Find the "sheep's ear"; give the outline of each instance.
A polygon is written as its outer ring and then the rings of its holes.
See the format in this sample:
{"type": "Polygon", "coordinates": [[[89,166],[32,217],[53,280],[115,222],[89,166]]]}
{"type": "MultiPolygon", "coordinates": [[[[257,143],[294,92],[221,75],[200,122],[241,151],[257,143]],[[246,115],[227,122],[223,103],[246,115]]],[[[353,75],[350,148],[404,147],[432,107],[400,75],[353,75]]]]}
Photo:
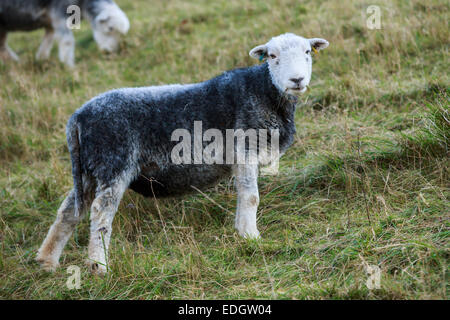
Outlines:
{"type": "Polygon", "coordinates": [[[326,48],[329,46],[329,42],[327,40],[319,38],[311,38],[313,39],[309,39],[310,44],[312,48],[316,49],[318,51],[326,48]]]}
{"type": "Polygon", "coordinates": [[[257,59],[261,61],[266,58],[268,54],[268,50],[267,45],[259,45],[251,50],[249,53],[249,55],[253,58],[257,59]]]}

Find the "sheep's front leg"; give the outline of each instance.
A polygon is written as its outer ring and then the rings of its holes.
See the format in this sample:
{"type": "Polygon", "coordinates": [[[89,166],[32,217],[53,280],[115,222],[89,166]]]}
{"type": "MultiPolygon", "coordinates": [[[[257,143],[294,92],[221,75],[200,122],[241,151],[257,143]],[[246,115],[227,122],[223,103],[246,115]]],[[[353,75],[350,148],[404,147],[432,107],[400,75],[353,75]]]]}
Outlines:
{"type": "Polygon", "coordinates": [[[237,200],[237,205],[235,226],[241,236],[248,238],[259,238],[259,231],[257,230],[256,219],[257,210],[259,202],[259,198],[257,181],[258,175],[258,166],[251,164],[244,164],[242,165],[236,165],[234,169],[236,178],[237,200]]]}
{"type": "Polygon", "coordinates": [[[53,27],[55,31],[55,35],[58,42],[59,52],[58,50],[59,56],[59,60],[63,63],[70,67],[74,67],[75,59],[74,55],[75,47],[75,40],[72,31],[66,26],[66,22],[64,18],[55,17],[54,20],[53,27]]]}
{"type": "Polygon", "coordinates": [[[54,33],[53,29],[46,29],[46,32],[42,42],[36,54],[36,59],[39,60],[48,59],[50,55],[53,44],[54,37],[54,33]]]}
{"type": "Polygon", "coordinates": [[[96,192],[96,196],[91,207],[90,227],[89,256],[88,264],[90,267],[92,273],[99,274],[103,274],[107,272],[107,264],[109,243],[111,238],[113,218],[117,210],[122,197],[127,187],[125,183],[121,182],[117,182],[108,187],[102,188],[96,192]]]}

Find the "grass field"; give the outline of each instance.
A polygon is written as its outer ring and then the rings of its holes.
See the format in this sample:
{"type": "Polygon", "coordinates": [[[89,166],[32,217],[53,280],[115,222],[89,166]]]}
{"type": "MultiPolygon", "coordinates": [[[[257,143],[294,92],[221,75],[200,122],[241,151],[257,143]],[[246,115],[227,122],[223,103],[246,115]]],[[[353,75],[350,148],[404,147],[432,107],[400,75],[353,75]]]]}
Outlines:
{"type": "Polygon", "coordinates": [[[326,1],[270,0],[245,2],[225,0],[116,0],[131,20],[131,29],[118,54],[99,54],[87,21],[76,33],[76,69],[70,71],[57,62],[56,47],[47,63],[33,59],[44,32],[13,33],[7,41],[21,58],[21,63],[0,63],[0,299],[239,299],[243,298],[294,299],[447,299],[449,290],[450,186],[449,33],[450,9],[447,1],[363,1],[326,1]],[[103,278],[90,275],[84,265],[87,254],[89,224],[87,218],[78,226],[61,257],[61,268],[54,274],[43,272],[34,261],[35,254],[55,216],[56,211],[72,185],[70,160],[66,145],[65,125],[70,115],[88,99],[111,88],[203,81],[228,69],[256,64],[247,54],[250,49],[283,32],[293,32],[306,37],[321,37],[330,41],[330,47],[315,57],[311,87],[301,99],[296,114],[297,132],[295,142],[281,160],[279,175],[262,177],[259,182],[261,198],[257,221],[263,238],[257,242],[241,239],[234,230],[235,193],[232,180],[223,182],[208,192],[173,200],[148,200],[128,190],[115,218],[110,251],[110,274],[103,278]],[[381,9],[381,30],[369,30],[366,26],[366,7],[377,4],[381,9]],[[377,265],[381,270],[381,288],[370,290],[366,285],[366,265],[377,265]],[[81,290],[69,290],[66,286],[69,265],[81,266],[81,290]]]}

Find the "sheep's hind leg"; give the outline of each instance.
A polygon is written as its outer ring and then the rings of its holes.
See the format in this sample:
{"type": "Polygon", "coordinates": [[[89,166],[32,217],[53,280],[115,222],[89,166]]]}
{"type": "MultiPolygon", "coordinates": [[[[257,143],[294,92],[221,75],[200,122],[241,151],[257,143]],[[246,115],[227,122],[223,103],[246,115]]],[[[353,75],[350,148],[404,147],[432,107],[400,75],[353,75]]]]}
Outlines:
{"type": "Polygon", "coordinates": [[[52,226],[50,228],[46,237],[38,251],[36,261],[39,262],[43,269],[50,271],[55,271],[59,264],[59,259],[64,247],[71,235],[76,225],[79,221],[81,217],[74,217],[74,202],[75,198],[73,189],[63,202],[58,211],[56,219],[52,226]]]}
{"type": "Polygon", "coordinates": [[[127,182],[119,179],[115,183],[100,187],[97,189],[96,196],[91,207],[89,251],[89,257],[88,264],[92,273],[101,275],[107,273],[108,257],[108,250],[111,237],[113,219],[123,195],[128,186],[127,182]]]}
{"type": "Polygon", "coordinates": [[[4,60],[11,59],[17,61],[19,61],[19,57],[16,54],[8,45],[6,41],[7,37],[7,33],[5,31],[1,31],[0,29],[0,58],[4,60]]]}

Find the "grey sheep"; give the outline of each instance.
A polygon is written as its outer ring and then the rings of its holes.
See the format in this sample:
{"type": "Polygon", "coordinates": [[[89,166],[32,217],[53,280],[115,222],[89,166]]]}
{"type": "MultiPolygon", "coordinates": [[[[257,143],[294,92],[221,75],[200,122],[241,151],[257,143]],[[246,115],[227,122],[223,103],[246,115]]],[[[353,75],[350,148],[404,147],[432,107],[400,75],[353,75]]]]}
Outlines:
{"type": "MultiPolygon", "coordinates": [[[[45,269],[52,270],[56,268],[64,246],[81,217],[90,210],[91,225],[90,229],[89,258],[91,270],[95,273],[106,273],[107,254],[112,228],[112,222],[124,192],[129,188],[146,196],[155,197],[179,196],[191,191],[203,190],[234,174],[237,192],[237,205],[235,226],[241,236],[252,238],[260,237],[255,221],[259,199],[257,182],[259,166],[277,160],[270,156],[266,159],[258,157],[256,163],[247,156],[245,162],[234,162],[242,154],[249,154],[252,149],[250,143],[242,148],[231,149],[231,161],[222,159],[230,150],[216,150],[215,163],[196,162],[201,150],[183,149],[183,155],[174,156],[174,150],[181,144],[175,132],[195,133],[195,125],[201,122],[202,130],[200,135],[213,132],[216,138],[227,135],[229,130],[236,131],[267,130],[270,134],[256,144],[256,151],[278,157],[292,144],[295,132],[294,116],[298,93],[306,91],[311,77],[312,64],[311,50],[320,50],[329,46],[325,39],[308,39],[289,33],[272,38],[268,43],[256,47],[249,52],[251,57],[266,61],[260,65],[228,71],[212,79],[196,84],[159,86],[117,89],[101,94],[86,103],[72,115],[67,124],[67,139],[72,161],[74,187],[62,204],[52,225],[38,253],[37,259],[45,269]],[[276,137],[278,150],[267,150],[276,137]]],[[[183,137],[187,146],[196,145],[196,134],[191,138],[183,137]]],[[[206,141],[200,141],[202,148],[208,145],[206,141]]]]}

